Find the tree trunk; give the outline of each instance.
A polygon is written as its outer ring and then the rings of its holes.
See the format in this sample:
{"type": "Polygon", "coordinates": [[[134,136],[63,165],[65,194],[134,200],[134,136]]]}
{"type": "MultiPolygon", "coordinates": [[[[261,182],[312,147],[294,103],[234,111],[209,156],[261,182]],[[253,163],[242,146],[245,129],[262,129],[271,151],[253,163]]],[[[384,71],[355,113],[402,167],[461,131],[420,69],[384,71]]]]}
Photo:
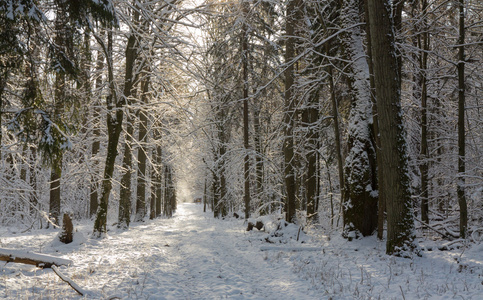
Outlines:
{"type": "MultiPolygon", "coordinates": [[[[147,158],[145,149],[147,145],[147,133],[148,123],[147,112],[142,108],[139,113],[140,115],[139,131],[138,136],[138,141],[140,145],[138,149],[138,163],[137,186],[136,209],[136,213],[135,220],[140,221],[144,219],[146,212],[146,195],[145,197],[146,189],[146,160],[147,158]]],[[[142,86],[142,91],[141,100],[142,104],[146,104],[149,102],[147,100],[150,82],[150,75],[148,70],[143,81],[142,86]]]]}
{"type": "Polygon", "coordinates": [[[207,181],[206,177],[204,181],[204,185],[203,202],[203,212],[206,213],[207,199],[208,199],[207,194],[207,181]]]}
{"type": "MultiPolygon", "coordinates": [[[[386,251],[389,254],[405,255],[405,251],[413,249],[414,227],[411,203],[410,186],[407,163],[407,153],[403,127],[400,98],[401,92],[399,67],[395,46],[394,26],[391,19],[391,2],[387,0],[368,0],[369,17],[371,32],[371,41],[373,53],[374,72],[377,100],[377,108],[379,119],[379,127],[386,130],[380,131],[382,164],[382,175],[384,179],[384,194],[392,196],[386,199],[388,230],[387,234],[386,251]]],[[[395,20],[399,16],[393,16],[395,20]]]]}
{"type": "Polygon", "coordinates": [[[285,45],[285,63],[288,64],[284,72],[285,78],[285,87],[284,100],[285,104],[284,111],[284,140],[283,144],[284,166],[285,194],[286,199],[285,202],[286,221],[291,222],[295,222],[296,206],[296,183],[294,163],[294,143],[293,136],[295,111],[294,98],[294,84],[295,76],[293,60],[295,56],[295,31],[300,3],[296,0],[289,0],[287,4],[286,13],[286,24],[285,32],[286,36],[285,45]]]}
{"type": "MultiPolygon", "coordinates": [[[[50,216],[54,224],[58,225],[60,224],[61,196],[61,180],[62,170],[63,150],[59,149],[55,153],[51,153],[51,175],[50,180],[49,211],[50,216]]],[[[66,81],[66,76],[64,72],[60,71],[55,74],[53,113],[51,116],[52,123],[61,122],[64,108],[66,81]]],[[[66,36],[68,28],[67,23],[67,13],[63,4],[57,3],[57,7],[55,25],[56,36],[55,37],[55,43],[62,51],[66,51],[67,47],[67,37],[66,36]]]]}
{"type": "Polygon", "coordinates": [[[245,219],[248,219],[250,216],[250,203],[251,199],[250,194],[250,174],[249,151],[249,107],[248,109],[249,98],[248,91],[249,93],[248,72],[248,29],[247,18],[249,11],[249,2],[246,0],[244,0],[242,4],[243,8],[244,22],[242,26],[242,40],[241,44],[242,48],[242,57],[243,79],[243,133],[245,153],[244,162],[244,193],[245,215],[245,219]]]}
{"type": "MultiPolygon", "coordinates": [[[[156,198],[156,217],[160,217],[162,210],[161,211],[162,201],[162,149],[160,145],[156,145],[156,164],[157,168],[158,168],[155,176],[156,198]]],[[[155,132],[156,136],[155,139],[157,140],[159,139],[157,129],[155,132]]]]}
{"type": "MultiPolygon", "coordinates": [[[[377,227],[378,216],[377,197],[376,155],[374,146],[371,136],[372,109],[369,66],[364,56],[362,32],[361,28],[355,27],[344,34],[343,42],[346,59],[350,62],[346,70],[351,93],[351,110],[349,119],[348,138],[348,154],[345,166],[345,184],[344,225],[344,233],[347,237],[352,238],[360,233],[364,236],[372,235],[377,227]]],[[[345,2],[343,21],[347,27],[361,22],[360,17],[361,0],[350,0],[345,2]]]]}
{"type": "Polygon", "coordinates": [[[263,170],[264,166],[263,157],[263,152],[261,142],[261,137],[260,114],[260,109],[256,103],[253,113],[254,133],[254,141],[256,156],[255,160],[256,186],[256,194],[259,199],[263,199],[263,170]]]}
{"type": "Polygon", "coordinates": [[[318,194],[317,191],[317,182],[318,178],[317,169],[317,164],[318,142],[319,136],[318,132],[319,106],[319,95],[318,91],[314,91],[310,96],[308,106],[306,109],[306,121],[302,122],[307,126],[307,165],[305,186],[307,217],[310,220],[315,220],[317,210],[316,209],[316,203],[318,194]]]}
{"type": "MultiPolygon", "coordinates": [[[[130,221],[131,217],[131,195],[132,197],[131,189],[132,167],[132,149],[131,149],[134,131],[134,127],[133,123],[134,119],[130,114],[127,114],[126,119],[126,129],[124,151],[123,159],[122,163],[122,167],[125,172],[121,179],[121,184],[119,205],[118,222],[118,228],[122,228],[125,229],[129,228],[130,221]]],[[[135,219],[135,221],[141,221],[139,220],[135,219]]]]}
{"type": "MultiPolygon", "coordinates": [[[[421,158],[420,170],[421,180],[421,220],[427,224],[429,224],[429,185],[428,172],[429,166],[428,135],[427,103],[427,74],[426,76],[427,68],[427,62],[429,47],[429,36],[426,18],[423,18],[422,23],[423,21],[422,43],[421,47],[423,51],[420,55],[420,63],[421,95],[421,158]]],[[[422,14],[427,14],[427,0],[422,0],[422,14]]]]}
{"type": "Polygon", "coordinates": [[[467,224],[467,204],[465,194],[465,117],[465,52],[464,54],[465,46],[464,47],[465,39],[465,12],[464,10],[465,0],[459,0],[459,48],[458,59],[459,59],[457,67],[458,71],[458,165],[457,188],[458,203],[460,210],[460,238],[466,238],[467,224]]]}
{"type": "MultiPolygon", "coordinates": [[[[106,100],[107,110],[107,123],[108,141],[105,166],[104,174],[101,189],[101,196],[94,225],[93,236],[97,237],[101,237],[107,233],[107,214],[109,198],[112,187],[112,179],[117,152],[117,148],[119,140],[120,134],[122,131],[123,111],[124,101],[117,98],[113,72],[112,47],[112,31],[108,31],[108,45],[105,51],[107,59],[108,68],[109,94],[106,100]]],[[[102,41],[98,40],[102,46],[103,45],[102,41]]]]}
{"type": "Polygon", "coordinates": [[[59,162],[54,164],[51,168],[50,185],[49,210],[49,214],[51,219],[54,224],[59,225],[60,223],[59,216],[60,218],[61,200],[61,183],[60,185],[62,170],[62,164],[59,162]]]}
{"type": "MultiPolygon", "coordinates": [[[[98,161],[96,158],[99,152],[100,146],[100,131],[99,126],[94,125],[93,133],[94,139],[91,150],[91,157],[94,161],[94,165],[93,169],[96,174],[92,177],[90,187],[90,205],[89,216],[92,217],[96,214],[98,206],[98,192],[99,186],[97,180],[97,169],[98,161]]],[[[94,101],[93,118],[94,122],[98,121],[100,118],[100,101],[94,101]]],[[[104,68],[104,58],[101,51],[98,52],[97,64],[96,69],[99,71],[104,68]]],[[[101,90],[102,84],[102,77],[98,76],[96,80],[95,86],[97,91],[101,90]]]]}
{"type": "Polygon", "coordinates": [[[333,78],[333,73],[332,66],[328,66],[329,79],[328,77],[329,82],[329,86],[332,106],[332,110],[334,129],[335,142],[336,150],[335,148],[338,166],[339,182],[341,198],[341,203],[345,203],[346,199],[345,187],[343,167],[342,149],[340,135],[341,137],[339,126],[339,121],[338,106],[333,78]]]}
{"type": "Polygon", "coordinates": [[[376,92],[374,76],[374,72],[372,48],[370,22],[368,6],[368,0],[364,0],[364,13],[366,21],[366,29],[367,51],[367,59],[370,77],[371,100],[372,104],[372,114],[373,118],[372,125],[372,144],[375,145],[376,153],[377,177],[378,203],[377,236],[379,240],[383,239],[385,215],[386,209],[386,200],[383,187],[384,179],[382,173],[382,159],[379,129],[378,113],[377,112],[376,92]]]}

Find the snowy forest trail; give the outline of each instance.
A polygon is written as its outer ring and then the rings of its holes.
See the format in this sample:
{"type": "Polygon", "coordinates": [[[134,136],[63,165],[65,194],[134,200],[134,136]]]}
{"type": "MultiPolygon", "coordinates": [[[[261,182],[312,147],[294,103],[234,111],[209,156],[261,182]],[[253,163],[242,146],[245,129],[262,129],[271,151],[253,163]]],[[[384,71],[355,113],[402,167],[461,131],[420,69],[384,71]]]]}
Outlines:
{"type": "Polygon", "coordinates": [[[190,299],[234,298],[247,299],[278,299],[285,297],[296,299],[306,298],[309,288],[306,283],[301,285],[300,280],[287,266],[272,264],[265,260],[259,246],[255,245],[248,240],[243,225],[238,222],[225,222],[218,220],[214,220],[211,216],[200,214],[201,206],[190,204],[181,205],[174,219],[173,228],[179,231],[171,242],[177,252],[173,257],[179,258],[178,265],[182,274],[178,274],[181,285],[187,288],[180,293],[190,299]]]}
{"type": "MultiPolygon", "coordinates": [[[[463,244],[448,243],[445,250],[439,250],[442,245],[430,240],[421,240],[420,244],[425,250],[423,256],[409,259],[384,255],[384,243],[373,237],[348,242],[338,234],[327,236],[321,233],[321,228],[309,228],[309,234],[303,236],[306,243],[302,244],[287,237],[280,243],[268,244],[264,238],[275,238],[270,233],[254,230],[247,233],[244,220],[231,218],[226,220],[214,219],[211,211],[203,213],[201,205],[189,203],[178,204],[178,210],[172,218],[162,218],[131,224],[129,230],[121,230],[111,223],[107,237],[103,239],[87,238],[92,231],[92,223],[88,219],[75,224],[76,232],[73,243],[65,245],[58,241],[58,229],[39,229],[23,232],[14,228],[0,227],[0,247],[31,251],[72,260],[74,264],[58,268],[63,274],[73,279],[79,286],[88,291],[87,299],[164,299],[168,300],[215,299],[271,299],[284,300],[301,299],[305,300],[320,299],[480,299],[483,292],[483,242],[468,249],[463,244]],[[295,248],[316,251],[288,251],[295,248]],[[261,248],[270,249],[262,252],[261,248]]],[[[79,295],[49,269],[39,269],[34,266],[10,263],[0,265],[0,299],[81,299],[79,295]]]]}
{"type": "MultiPolygon", "coordinates": [[[[90,293],[87,298],[98,299],[108,299],[116,296],[122,299],[321,299],[320,291],[312,290],[308,281],[301,278],[292,272],[290,265],[280,260],[267,259],[267,253],[260,251],[262,233],[254,232],[246,233],[243,219],[227,221],[212,218],[212,213],[203,213],[201,204],[180,204],[175,215],[169,219],[164,218],[132,224],[129,230],[124,231],[112,226],[106,239],[76,238],[72,244],[64,245],[56,242],[56,230],[44,230],[39,233],[25,236],[20,239],[14,233],[0,241],[3,247],[39,251],[71,259],[75,264],[60,269],[90,293]]],[[[57,299],[79,299],[78,295],[48,269],[42,270],[26,265],[10,264],[3,268],[3,278],[0,282],[0,298],[57,299]]],[[[88,224],[78,224],[77,229],[87,235],[90,229],[88,224]]]]}

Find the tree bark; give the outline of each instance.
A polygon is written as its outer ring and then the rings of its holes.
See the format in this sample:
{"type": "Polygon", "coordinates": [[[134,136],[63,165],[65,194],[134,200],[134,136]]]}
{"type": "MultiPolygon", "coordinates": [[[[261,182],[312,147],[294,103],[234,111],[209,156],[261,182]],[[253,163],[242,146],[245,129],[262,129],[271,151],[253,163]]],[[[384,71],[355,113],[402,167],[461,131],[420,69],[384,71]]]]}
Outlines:
{"type": "Polygon", "coordinates": [[[34,265],[41,268],[50,268],[54,265],[60,266],[61,265],[68,265],[73,264],[71,260],[40,254],[35,253],[26,251],[0,248],[0,261],[19,263],[34,265]]]}
{"type": "Polygon", "coordinates": [[[458,203],[460,210],[460,238],[466,238],[467,224],[468,219],[467,212],[467,205],[465,193],[465,116],[465,45],[465,14],[464,7],[465,1],[461,0],[459,2],[459,34],[458,59],[459,59],[457,67],[458,71],[458,165],[457,188],[458,203]]]}
{"type": "MultiPolygon", "coordinates": [[[[98,193],[99,185],[97,181],[97,172],[91,180],[90,189],[90,205],[89,216],[92,217],[96,214],[98,206],[98,193]]],[[[99,126],[94,126],[93,132],[94,140],[92,144],[91,153],[91,157],[94,161],[94,170],[97,171],[98,162],[96,158],[99,152],[100,146],[100,139],[99,141],[100,131],[99,126]]],[[[100,105],[100,101],[94,101],[93,120],[96,121],[100,119],[100,109],[98,106],[100,105]]],[[[99,71],[104,68],[104,58],[100,50],[98,53],[96,70],[99,71]]],[[[98,76],[96,80],[95,86],[97,91],[101,90],[102,84],[102,76],[98,76]]]]}
{"type": "Polygon", "coordinates": [[[343,169],[342,146],[341,145],[341,136],[339,126],[339,119],[338,106],[335,89],[333,78],[333,73],[332,66],[328,66],[329,79],[328,77],[332,109],[333,121],[336,151],[336,155],[338,168],[339,182],[341,198],[341,203],[345,203],[346,200],[345,185],[343,169]]]}
{"type": "MultiPolygon", "coordinates": [[[[52,220],[55,225],[60,225],[61,195],[61,179],[62,171],[63,149],[55,149],[56,153],[51,153],[51,171],[50,184],[49,207],[49,213],[52,220]]],[[[51,117],[52,122],[61,122],[64,108],[66,81],[66,76],[64,72],[60,71],[55,74],[53,113],[51,117]]],[[[57,3],[57,7],[55,25],[56,36],[55,37],[55,42],[60,51],[64,51],[63,55],[67,55],[67,44],[68,44],[66,35],[68,34],[67,15],[65,4],[57,3]]]]}
{"type": "Polygon", "coordinates": [[[284,137],[283,148],[284,162],[285,200],[286,221],[291,222],[295,222],[296,206],[296,187],[294,161],[294,139],[293,135],[295,111],[294,98],[294,82],[295,76],[293,60],[295,56],[295,31],[297,19],[299,15],[299,8],[300,4],[298,0],[289,0],[286,9],[286,26],[285,30],[286,34],[285,47],[285,64],[288,64],[284,72],[285,78],[284,89],[285,87],[284,100],[285,104],[284,111],[284,137]]]}
{"type": "MultiPolygon", "coordinates": [[[[146,160],[147,158],[145,149],[147,145],[147,134],[148,122],[147,113],[145,109],[141,108],[139,113],[140,115],[140,119],[138,137],[139,146],[138,151],[138,163],[137,186],[136,209],[136,215],[135,220],[140,221],[144,219],[146,212],[146,195],[145,197],[146,189],[146,160]]],[[[143,81],[142,86],[142,91],[141,100],[142,104],[148,104],[148,94],[150,82],[150,75],[148,70],[143,81]]]]}
{"type": "MultiPolygon", "coordinates": [[[[423,26],[422,39],[422,47],[423,51],[420,56],[420,67],[421,89],[421,158],[420,170],[421,182],[421,218],[424,223],[429,224],[429,185],[428,172],[429,166],[428,135],[427,101],[428,97],[427,96],[427,62],[429,47],[429,36],[426,18],[423,18],[422,22],[423,26]]],[[[427,0],[422,0],[422,14],[427,14],[427,0]]]]}
{"type": "Polygon", "coordinates": [[[385,215],[386,209],[386,199],[383,188],[384,180],[382,173],[382,159],[380,139],[377,107],[376,86],[375,88],[374,72],[372,48],[370,22],[368,6],[368,0],[364,0],[364,12],[366,23],[367,57],[368,66],[369,68],[370,80],[371,96],[373,120],[372,125],[372,139],[376,149],[377,180],[378,200],[378,209],[377,232],[377,236],[379,240],[383,239],[385,215]]]}
{"type": "MultiPolygon", "coordinates": [[[[132,167],[132,149],[131,149],[134,131],[134,126],[133,124],[134,118],[128,114],[126,117],[126,129],[124,147],[124,153],[123,157],[122,166],[125,172],[121,179],[121,184],[119,205],[118,222],[118,228],[122,228],[125,229],[129,228],[131,216],[131,198],[132,194],[131,189],[132,167]]],[[[135,219],[136,222],[140,220],[135,219]]]]}
{"type": "MultiPolygon", "coordinates": [[[[101,196],[94,225],[93,236],[97,237],[101,237],[107,233],[107,213],[109,198],[112,187],[112,179],[120,134],[122,131],[123,111],[124,101],[117,98],[113,71],[112,42],[112,31],[108,31],[108,44],[107,49],[104,49],[106,54],[107,60],[109,87],[109,94],[106,100],[107,110],[107,123],[108,141],[105,166],[104,174],[101,189],[101,196]]],[[[102,45],[104,45],[102,41],[98,39],[98,42],[102,45]]]]}
{"type": "Polygon", "coordinates": [[[242,39],[241,43],[242,47],[242,57],[243,79],[243,133],[245,154],[244,161],[244,193],[245,215],[245,219],[250,218],[250,203],[251,199],[250,192],[250,173],[249,150],[249,110],[248,105],[249,101],[248,64],[248,29],[247,18],[249,11],[249,1],[244,0],[242,4],[243,8],[244,22],[242,26],[242,39]]]}
{"type": "Polygon", "coordinates": [[[318,188],[317,183],[318,179],[317,168],[317,159],[319,134],[318,133],[319,105],[319,95],[318,91],[314,91],[310,96],[308,106],[305,113],[306,113],[307,120],[304,122],[307,127],[307,165],[305,186],[306,196],[307,218],[310,220],[316,220],[317,207],[316,203],[318,195],[318,188]]]}
{"type": "MultiPolygon", "coordinates": [[[[158,145],[160,144],[156,145],[156,165],[158,169],[155,176],[156,198],[156,217],[160,217],[162,210],[161,211],[162,201],[162,149],[160,145],[158,145]]],[[[156,129],[155,134],[158,134],[158,131],[156,129]]],[[[158,135],[156,135],[156,140],[158,139],[158,135]]]]}
{"type": "Polygon", "coordinates": [[[61,172],[62,167],[61,163],[57,163],[51,167],[50,185],[49,204],[49,214],[52,221],[55,225],[59,225],[60,223],[59,221],[61,205],[61,183],[60,185],[62,170],[61,172]]]}
{"type": "MultiPolygon", "coordinates": [[[[407,150],[404,135],[400,97],[401,93],[400,67],[396,51],[393,20],[391,20],[391,2],[387,0],[368,0],[369,12],[376,92],[377,98],[377,108],[379,119],[379,128],[385,128],[380,133],[381,144],[382,174],[384,180],[384,195],[392,195],[386,199],[387,218],[388,226],[386,248],[388,254],[404,255],[414,248],[413,240],[414,236],[413,230],[414,226],[411,203],[410,186],[407,163],[407,150]]],[[[395,20],[399,16],[393,16],[395,20]]]]}
{"type": "MultiPolygon", "coordinates": [[[[371,137],[372,108],[369,67],[364,56],[362,32],[360,28],[356,27],[343,34],[343,45],[346,58],[349,62],[346,71],[350,88],[351,106],[347,141],[348,149],[348,155],[346,159],[344,177],[346,198],[343,211],[344,215],[344,235],[350,238],[359,234],[365,236],[372,235],[377,227],[378,215],[377,200],[377,179],[375,146],[371,137]]],[[[344,3],[343,22],[347,27],[360,22],[361,8],[362,1],[356,0],[349,0],[344,3]]]]}

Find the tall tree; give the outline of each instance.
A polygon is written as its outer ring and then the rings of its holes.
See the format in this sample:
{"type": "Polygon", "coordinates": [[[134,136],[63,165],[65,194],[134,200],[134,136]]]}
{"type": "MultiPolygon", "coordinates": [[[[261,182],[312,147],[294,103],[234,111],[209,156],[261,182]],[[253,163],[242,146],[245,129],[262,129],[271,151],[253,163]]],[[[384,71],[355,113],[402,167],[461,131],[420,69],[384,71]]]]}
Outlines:
{"type": "Polygon", "coordinates": [[[245,152],[244,163],[244,193],[245,215],[245,220],[250,217],[250,170],[249,147],[250,149],[249,140],[249,109],[248,105],[249,101],[249,80],[248,76],[249,72],[248,68],[249,64],[248,40],[249,38],[249,27],[247,23],[247,16],[250,9],[248,1],[242,0],[243,23],[242,27],[241,42],[242,53],[241,54],[243,74],[243,136],[245,152]]]}
{"type": "MultiPolygon", "coordinates": [[[[131,144],[133,139],[134,129],[134,119],[132,110],[128,107],[128,112],[126,116],[126,129],[124,150],[123,163],[124,174],[121,180],[121,187],[118,219],[119,217],[118,227],[123,228],[128,228],[129,226],[131,215],[131,186],[132,164],[132,155],[131,144]]],[[[124,86],[122,97],[127,104],[131,104],[132,100],[135,96],[135,84],[137,81],[136,65],[139,54],[139,38],[137,34],[135,26],[133,26],[130,31],[125,51],[126,63],[124,86]]],[[[140,16],[139,7],[137,7],[132,10],[132,25],[138,25],[140,16]]]]}
{"type": "MultiPolygon", "coordinates": [[[[75,66],[69,65],[69,61],[73,58],[73,34],[72,25],[67,21],[73,17],[68,15],[68,4],[63,1],[55,1],[56,7],[55,32],[55,40],[56,56],[54,59],[55,71],[54,97],[53,110],[51,118],[55,123],[63,124],[65,99],[67,98],[66,76],[69,72],[73,74],[72,68],[75,66]]],[[[49,213],[54,223],[59,226],[59,218],[61,210],[61,178],[62,170],[63,150],[52,152],[50,184],[50,198],[49,213]]]]}
{"type": "Polygon", "coordinates": [[[346,199],[344,205],[344,225],[345,234],[349,236],[361,234],[365,236],[373,234],[377,226],[377,179],[375,146],[371,132],[372,114],[372,108],[369,67],[364,52],[362,31],[360,27],[354,27],[353,25],[361,22],[361,15],[362,1],[354,0],[348,0],[344,2],[343,23],[346,27],[352,27],[344,36],[344,51],[349,64],[347,68],[348,80],[351,92],[351,110],[349,118],[348,139],[347,145],[349,149],[344,170],[346,199]]]}
{"type": "Polygon", "coordinates": [[[401,16],[393,15],[391,0],[368,0],[368,6],[370,27],[377,101],[377,110],[379,118],[379,128],[384,128],[380,133],[381,146],[382,174],[385,181],[383,186],[386,197],[387,219],[387,230],[386,253],[391,254],[398,254],[403,255],[414,248],[413,240],[414,236],[413,230],[414,226],[412,213],[410,187],[407,162],[407,152],[401,108],[401,78],[399,62],[396,49],[395,32],[395,20],[401,16]]]}
{"type": "MultiPolygon", "coordinates": [[[[421,218],[424,223],[429,224],[429,180],[428,176],[429,162],[428,135],[428,82],[427,78],[428,66],[428,58],[430,47],[430,38],[429,29],[427,23],[427,18],[423,16],[422,23],[422,31],[418,39],[419,47],[423,50],[419,57],[420,71],[421,91],[420,95],[421,99],[421,148],[420,152],[421,156],[420,170],[421,182],[421,218]]],[[[427,0],[422,0],[422,14],[427,14],[428,5],[427,0]]]]}
{"type": "MultiPolygon", "coordinates": [[[[94,126],[93,134],[94,136],[94,140],[92,143],[91,151],[91,155],[94,161],[94,169],[97,171],[98,160],[96,158],[99,152],[100,148],[100,131],[99,124],[101,115],[100,111],[100,107],[101,101],[94,101],[93,115],[93,119],[97,126],[94,126]]],[[[99,185],[97,176],[100,174],[96,173],[91,180],[90,189],[90,196],[89,215],[91,218],[95,216],[98,206],[98,193],[99,185]]],[[[104,68],[104,56],[102,51],[98,51],[96,69],[98,73],[104,68]]],[[[95,86],[97,93],[101,94],[100,93],[103,84],[102,77],[99,73],[95,81],[95,86]]]]}
{"type": "Polygon", "coordinates": [[[294,60],[296,53],[296,41],[295,37],[296,31],[296,25],[300,15],[300,1],[296,0],[289,0],[286,7],[285,40],[285,55],[284,55],[286,67],[284,73],[285,78],[284,97],[285,102],[284,111],[284,140],[283,145],[284,167],[285,195],[285,210],[286,214],[285,219],[289,222],[295,222],[296,206],[296,186],[294,162],[294,133],[295,103],[294,94],[295,82],[294,60]]]}
{"type": "Polygon", "coordinates": [[[458,169],[457,190],[458,202],[460,210],[460,237],[465,239],[466,235],[468,218],[467,214],[467,205],[465,191],[465,142],[466,144],[465,137],[465,0],[459,0],[459,28],[458,51],[458,62],[457,66],[458,74],[458,169]]]}
{"type": "MultiPolygon", "coordinates": [[[[136,197],[136,215],[135,220],[143,220],[146,213],[146,163],[147,157],[146,153],[148,133],[148,121],[147,112],[145,109],[141,108],[139,112],[139,116],[140,122],[139,121],[138,140],[139,144],[137,162],[138,160],[138,165],[136,197]]],[[[144,74],[141,85],[141,105],[146,105],[148,102],[148,94],[150,86],[150,77],[149,66],[144,74]]]]}

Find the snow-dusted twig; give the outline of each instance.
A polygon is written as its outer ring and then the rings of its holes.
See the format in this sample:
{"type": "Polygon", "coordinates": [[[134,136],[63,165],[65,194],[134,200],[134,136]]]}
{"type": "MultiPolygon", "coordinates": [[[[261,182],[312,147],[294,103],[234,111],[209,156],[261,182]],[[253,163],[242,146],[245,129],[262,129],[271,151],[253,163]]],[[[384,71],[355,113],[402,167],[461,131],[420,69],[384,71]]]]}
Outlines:
{"type": "Polygon", "coordinates": [[[423,221],[416,218],[414,218],[417,222],[421,223],[421,224],[429,229],[430,229],[441,235],[445,238],[450,238],[448,237],[457,238],[459,237],[457,236],[452,233],[447,231],[446,233],[442,232],[439,230],[435,228],[424,222],[423,221]]]}
{"type": "Polygon", "coordinates": [[[83,296],[89,293],[89,292],[83,289],[70,278],[65,275],[61,273],[57,266],[53,265],[52,268],[52,269],[56,275],[57,274],[61,279],[62,280],[70,285],[72,289],[73,289],[79,294],[82,296],[83,296]]]}

